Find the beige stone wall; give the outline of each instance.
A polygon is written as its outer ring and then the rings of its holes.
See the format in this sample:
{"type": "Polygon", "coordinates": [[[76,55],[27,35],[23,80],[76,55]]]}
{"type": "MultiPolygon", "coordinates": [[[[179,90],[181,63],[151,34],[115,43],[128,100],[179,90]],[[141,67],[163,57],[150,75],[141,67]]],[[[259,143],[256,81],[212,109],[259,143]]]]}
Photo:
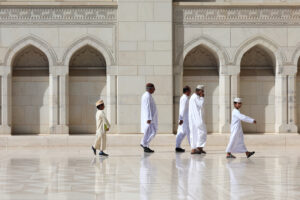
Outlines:
{"type": "Polygon", "coordinates": [[[15,134],[41,134],[39,133],[48,134],[49,132],[49,77],[13,77],[12,84],[12,133],[15,134]]]}
{"type": "Polygon", "coordinates": [[[257,77],[249,76],[244,76],[240,78],[240,96],[244,99],[243,106],[241,111],[251,117],[257,120],[257,124],[254,125],[252,124],[243,123],[243,128],[246,133],[275,133],[275,126],[274,128],[275,121],[275,78],[272,76],[255,76],[257,77]]]}
{"type": "Polygon", "coordinates": [[[141,96],[145,90],[145,84],[152,81],[156,87],[156,91],[153,96],[157,104],[159,115],[159,133],[168,133],[172,132],[173,115],[172,106],[172,14],[172,0],[166,0],[159,1],[153,0],[145,1],[133,0],[120,0],[118,3],[118,52],[117,104],[117,113],[118,131],[121,133],[129,133],[140,132],[140,106],[141,96]]]}
{"type": "MultiPolygon", "coordinates": [[[[285,7],[284,2],[270,6],[271,0],[261,9],[250,5],[252,1],[218,1],[207,6],[197,3],[179,4],[169,0],[118,0],[120,1],[91,2],[51,1],[50,7],[44,7],[38,13],[31,10],[39,7],[44,1],[25,2],[29,5],[36,5],[16,9],[12,12],[8,7],[1,7],[0,36],[1,116],[0,134],[15,132],[22,114],[26,106],[32,106],[33,120],[27,123],[22,122],[24,126],[41,126],[49,128],[32,129],[27,132],[61,133],[79,133],[94,133],[95,123],[94,118],[95,110],[93,104],[99,98],[104,98],[108,104],[106,110],[109,120],[113,123],[112,133],[136,133],[140,131],[140,100],[147,82],[154,82],[157,90],[153,96],[157,104],[159,115],[159,133],[171,133],[177,128],[176,124],[178,113],[177,103],[182,93],[183,84],[194,86],[201,83],[206,85],[206,120],[209,133],[228,133],[232,106],[232,99],[237,96],[244,97],[245,105],[243,109],[244,113],[258,119],[258,125],[245,125],[246,132],[297,132],[296,122],[300,115],[297,106],[299,99],[296,95],[299,89],[299,78],[295,77],[300,50],[300,41],[299,4],[295,3],[285,7]],[[45,54],[49,63],[49,76],[41,81],[40,77],[25,80],[21,77],[12,77],[12,64],[17,53],[30,45],[35,47],[45,54]],[[79,49],[88,45],[103,55],[106,65],[106,77],[91,76],[81,77],[69,76],[69,65],[71,57],[79,49]],[[257,46],[261,47],[273,58],[274,76],[242,76],[241,71],[242,58],[251,48],[257,46]],[[214,56],[197,57],[196,64],[202,68],[207,63],[213,64],[216,73],[203,76],[185,76],[183,72],[184,60],[189,53],[198,46],[204,47],[202,55],[207,51],[214,56]],[[42,105],[40,102],[18,108],[19,102],[15,95],[43,100],[42,105]],[[16,93],[20,88],[33,84],[34,95],[28,89],[16,93]],[[247,3],[240,6],[231,6],[237,2],[247,3]],[[72,5],[72,7],[56,7],[56,5],[72,5]],[[37,111],[42,106],[43,113],[37,111]],[[39,123],[39,116],[44,118],[39,123]]],[[[0,1],[0,5],[8,5],[10,1],[0,1]]],[[[20,1],[14,5],[21,5],[20,1]]],[[[26,104],[30,101],[25,99],[26,104]]]]}
{"type": "Polygon", "coordinates": [[[79,76],[75,77],[70,75],[69,80],[69,126],[70,134],[94,134],[96,125],[95,117],[96,111],[95,102],[100,98],[107,102],[106,93],[106,76],[100,76],[96,77],[92,76],[79,76]]]}

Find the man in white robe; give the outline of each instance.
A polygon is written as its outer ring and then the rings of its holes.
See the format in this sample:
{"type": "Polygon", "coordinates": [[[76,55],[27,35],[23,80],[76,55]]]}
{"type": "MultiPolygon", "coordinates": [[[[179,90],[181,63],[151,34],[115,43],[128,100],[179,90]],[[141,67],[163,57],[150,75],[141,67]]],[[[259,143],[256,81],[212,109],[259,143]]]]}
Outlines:
{"type": "Polygon", "coordinates": [[[206,126],[204,120],[204,86],[202,85],[198,85],[195,92],[191,97],[189,101],[189,122],[190,136],[191,154],[197,154],[206,153],[203,149],[206,143],[207,133],[206,126]]]}
{"type": "Polygon", "coordinates": [[[176,138],[176,146],[175,151],[178,152],[185,152],[185,150],[181,148],[181,144],[185,136],[187,135],[187,138],[190,145],[190,135],[188,115],[189,109],[189,97],[191,93],[191,89],[189,86],[185,86],[183,89],[183,94],[180,99],[179,112],[179,123],[176,138]]]}
{"type": "Polygon", "coordinates": [[[249,152],[246,147],[244,143],[244,136],[241,121],[243,121],[249,123],[256,123],[256,120],[249,117],[240,113],[239,109],[240,109],[242,105],[242,101],[241,98],[235,98],[234,101],[234,107],[235,107],[232,112],[231,131],[230,140],[228,145],[226,149],[227,154],[227,158],[237,158],[231,153],[245,153],[247,157],[248,158],[254,154],[256,152],[249,152]]]}
{"type": "Polygon", "coordinates": [[[157,131],[158,125],[158,117],[156,105],[154,100],[152,96],[155,90],[154,84],[150,83],[149,82],[146,86],[146,91],[143,95],[141,99],[141,131],[144,135],[144,136],[141,141],[141,146],[144,150],[144,152],[153,153],[154,151],[149,148],[149,145],[151,141],[155,136],[157,131]]]}

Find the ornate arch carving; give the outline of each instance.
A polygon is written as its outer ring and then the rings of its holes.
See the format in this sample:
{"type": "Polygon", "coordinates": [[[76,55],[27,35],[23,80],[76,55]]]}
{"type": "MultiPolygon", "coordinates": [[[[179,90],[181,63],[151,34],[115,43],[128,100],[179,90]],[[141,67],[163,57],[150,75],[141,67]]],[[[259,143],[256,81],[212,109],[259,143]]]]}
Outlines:
{"type": "MultiPolygon", "coordinates": [[[[222,48],[217,42],[210,38],[206,36],[201,36],[201,37],[194,39],[190,41],[185,44],[183,50],[178,53],[176,57],[175,62],[177,66],[182,68],[185,57],[187,56],[189,52],[198,46],[202,45],[209,50],[214,54],[219,63],[219,72],[223,72],[224,71],[224,67],[228,61],[228,55],[225,49],[222,48]]],[[[182,72],[183,69],[178,70],[182,72]]]]}
{"type": "Polygon", "coordinates": [[[240,66],[241,62],[242,59],[245,53],[255,46],[259,46],[263,48],[268,52],[272,53],[275,59],[276,74],[277,73],[281,73],[283,69],[282,70],[282,65],[285,59],[285,57],[280,50],[279,46],[277,44],[270,40],[262,36],[257,36],[248,40],[241,45],[240,46],[236,51],[233,62],[236,66],[240,66]]]}
{"type": "Polygon", "coordinates": [[[78,50],[85,46],[90,46],[94,48],[102,54],[105,59],[106,65],[109,66],[116,64],[115,63],[115,61],[113,57],[112,50],[109,48],[102,42],[89,35],[87,35],[75,41],[68,47],[63,55],[62,61],[62,65],[67,66],[68,66],[71,58],[74,53],[78,50]]]}
{"type": "Polygon", "coordinates": [[[19,40],[10,47],[7,52],[4,59],[4,63],[2,63],[6,66],[12,66],[14,58],[18,53],[21,50],[27,47],[32,46],[36,47],[38,49],[46,55],[48,60],[49,64],[50,67],[57,64],[57,57],[54,50],[52,48],[49,44],[41,39],[34,35],[30,35],[26,37],[23,37],[25,38],[19,40]]]}

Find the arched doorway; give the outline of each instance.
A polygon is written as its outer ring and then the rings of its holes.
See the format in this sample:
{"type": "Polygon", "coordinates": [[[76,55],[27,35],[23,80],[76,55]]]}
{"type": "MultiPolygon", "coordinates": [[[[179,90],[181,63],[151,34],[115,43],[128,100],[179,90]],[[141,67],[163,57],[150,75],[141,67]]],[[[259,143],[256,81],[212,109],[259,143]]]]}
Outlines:
{"type": "Polygon", "coordinates": [[[249,124],[245,123],[243,124],[244,132],[249,133],[268,133],[276,131],[274,126],[275,122],[275,73],[276,60],[274,55],[271,51],[264,47],[260,45],[256,45],[249,49],[243,56],[241,60],[240,87],[240,95],[243,99],[243,106],[241,110],[244,113],[256,119],[257,124],[249,124]]]}
{"type": "Polygon", "coordinates": [[[32,134],[49,133],[49,98],[48,94],[49,86],[49,63],[46,55],[40,50],[34,46],[29,45],[18,52],[14,57],[12,65],[12,71],[13,69],[12,78],[12,134],[32,134]]]}
{"type": "Polygon", "coordinates": [[[96,110],[95,106],[95,102],[101,97],[106,103],[106,62],[103,56],[99,51],[92,47],[88,45],[86,45],[75,52],[72,56],[69,63],[69,126],[70,134],[94,134],[96,125],[95,116],[96,110]]]}
{"type": "Polygon", "coordinates": [[[201,84],[205,85],[205,120],[208,132],[215,132],[215,133],[219,131],[219,75],[218,71],[219,67],[219,63],[218,56],[211,50],[207,47],[203,45],[199,45],[191,50],[186,56],[184,60],[183,67],[183,86],[188,85],[192,88],[192,91],[194,91],[197,85],[201,84]]]}

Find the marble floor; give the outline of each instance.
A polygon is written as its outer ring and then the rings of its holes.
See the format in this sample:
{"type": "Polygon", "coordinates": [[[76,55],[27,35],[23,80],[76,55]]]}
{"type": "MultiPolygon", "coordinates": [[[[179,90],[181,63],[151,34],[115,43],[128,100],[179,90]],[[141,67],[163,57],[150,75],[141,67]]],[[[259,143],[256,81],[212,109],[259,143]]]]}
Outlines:
{"type": "Polygon", "coordinates": [[[207,147],[207,156],[174,153],[172,147],[153,147],[157,152],[151,155],[143,153],[139,147],[121,148],[109,148],[106,152],[110,154],[110,158],[94,157],[89,147],[50,147],[44,148],[39,147],[35,148],[0,148],[0,200],[44,200],[48,199],[59,200],[133,200],[137,199],[146,200],[151,199],[156,200],[181,199],[196,200],[200,199],[207,200],[228,200],[286,199],[295,200],[300,199],[300,147],[255,147],[256,153],[251,159],[247,159],[241,154],[234,160],[226,160],[223,147],[207,147]]]}

